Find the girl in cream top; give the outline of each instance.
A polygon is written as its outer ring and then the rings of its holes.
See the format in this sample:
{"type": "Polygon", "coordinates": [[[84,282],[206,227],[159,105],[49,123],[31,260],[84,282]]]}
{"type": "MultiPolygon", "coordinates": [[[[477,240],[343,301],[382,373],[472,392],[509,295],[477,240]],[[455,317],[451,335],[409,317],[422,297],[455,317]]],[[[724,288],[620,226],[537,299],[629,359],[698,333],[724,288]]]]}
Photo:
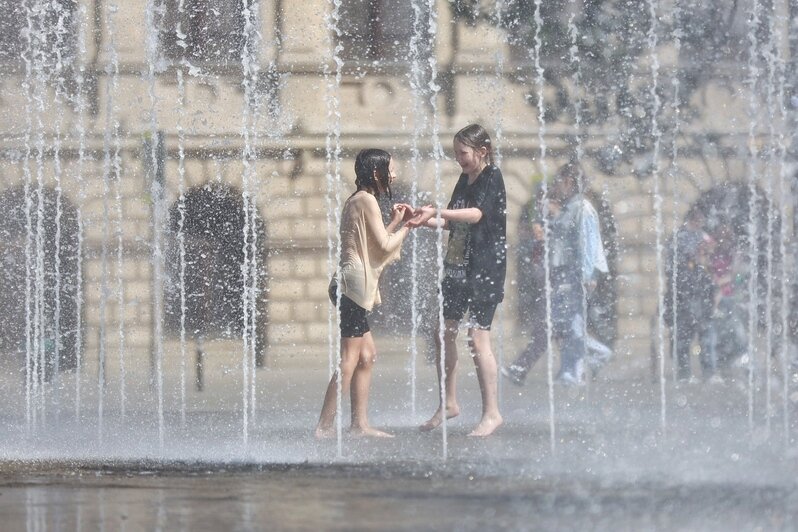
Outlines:
{"type": "Polygon", "coordinates": [[[381,303],[378,285],[379,278],[385,266],[399,258],[401,245],[408,232],[405,227],[396,231],[396,227],[401,221],[401,215],[394,217],[388,227],[383,226],[382,217],[377,200],[374,195],[364,190],[360,190],[351,196],[345,203],[342,214],[341,225],[341,242],[340,285],[342,293],[367,311],[371,311],[374,306],[381,303]]]}
{"type": "Polygon", "coordinates": [[[384,226],[377,198],[383,194],[390,196],[390,185],[395,177],[394,162],[386,151],[368,148],[358,154],[355,165],[357,191],[345,202],[342,213],[340,233],[341,237],[341,256],[338,282],[332,281],[330,287],[330,299],[338,307],[341,336],[341,355],[339,367],[329,382],[315,433],[316,438],[330,438],[337,434],[335,423],[339,389],[342,395],[350,394],[351,410],[350,432],[353,436],[392,437],[388,433],[371,427],[367,418],[367,406],[372,370],[376,354],[376,349],[366,315],[380,300],[378,281],[385,266],[399,257],[400,247],[409,230],[399,225],[413,216],[413,209],[408,205],[400,204],[394,206],[388,226],[384,226]]]}

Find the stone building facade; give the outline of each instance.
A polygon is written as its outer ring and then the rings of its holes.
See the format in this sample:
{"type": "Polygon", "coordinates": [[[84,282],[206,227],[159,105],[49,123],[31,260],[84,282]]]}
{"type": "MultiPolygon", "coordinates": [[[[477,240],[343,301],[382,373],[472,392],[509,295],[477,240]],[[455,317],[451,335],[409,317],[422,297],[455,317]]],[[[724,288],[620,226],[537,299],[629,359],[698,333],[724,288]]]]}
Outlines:
{"type": "MultiPolygon", "coordinates": [[[[116,373],[122,351],[129,367],[151,367],[160,348],[168,365],[177,366],[180,336],[175,315],[175,268],[164,256],[176,253],[175,218],[181,194],[197,194],[195,222],[212,211],[198,191],[215,183],[219,192],[205,200],[228,202],[217,212],[220,225],[245,215],[243,195],[257,208],[257,242],[247,252],[261,275],[258,295],[259,362],[277,368],[300,364],[326,364],[329,337],[327,292],[330,258],[327,248],[338,200],[352,189],[354,155],[365,146],[385,147],[401,161],[401,180],[431,194],[447,196],[459,171],[451,158],[434,158],[438,138],[446,155],[454,132],[470,122],[483,123],[495,136],[508,191],[510,268],[503,327],[508,353],[519,342],[515,327],[515,270],[518,218],[531,195],[535,176],[552,173],[568,156],[573,125],[539,122],[539,109],[528,101],[535,85],[517,80],[518,58],[511,52],[502,31],[486,23],[469,24],[455,19],[449,1],[435,1],[436,27],[416,50],[436,67],[438,90],[413,88],[408,56],[395,45],[413,37],[412,8],[395,14],[386,2],[370,2],[368,18],[357,18],[358,6],[343,7],[340,37],[331,29],[333,3],[326,0],[262,0],[251,3],[255,15],[242,14],[241,1],[80,0],[64,3],[37,35],[35,16],[23,9],[8,24],[23,32],[18,43],[5,43],[6,53],[0,109],[0,182],[18,215],[16,233],[8,228],[6,256],[17,268],[2,289],[14,308],[3,312],[16,324],[4,339],[8,352],[41,347],[50,335],[45,302],[56,292],[36,288],[49,282],[55,244],[36,234],[37,212],[45,213],[42,231],[63,230],[60,265],[82,289],[81,312],[65,335],[79,336],[84,364],[116,373]],[[241,42],[224,38],[249,23],[254,24],[249,63],[242,68],[241,42]],[[58,203],[74,217],[60,225],[48,213],[58,203]],[[212,27],[217,45],[204,47],[200,40],[202,27],[212,27]],[[54,30],[60,17],[73,24],[64,31],[54,30]],[[24,199],[28,199],[33,218],[25,220],[24,199]],[[63,46],[69,61],[52,57],[63,46]],[[370,31],[365,42],[350,37],[370,31]]],[[[593,190],[609,204],[617,229],[617,365],[647,366],[657,305],[656,252],[694,200],[716,183],[748,180],[749,100],[746,93],[719,80],[694,95],[703,112],[701,121],[690,124],[683,134],[706,137],[705,151],[683,151],[675,171],[663,145],[660,179],[603,174],[590,158],[584,162],[593,190]]],[[[208,351],[241,353],[243,328],[218,308],[218,301],[193,302],[186,302],[218,317],[214,330],[186,332],[191,352],[199,339],[208,351]]],[[[203,243],[183,242],[194,268],[220,268],[225,256],[210,264],[195,258],[214,251],[213,240],[203,243]]],[[[584,148],[603,142],[612,132],[593,131],[584,148]]],[[[660,49],[661,69],[673,68],[672,52],[660,49]]],[[[63,297],[76,297],[77,287],[60,287],[63,297]]]]}

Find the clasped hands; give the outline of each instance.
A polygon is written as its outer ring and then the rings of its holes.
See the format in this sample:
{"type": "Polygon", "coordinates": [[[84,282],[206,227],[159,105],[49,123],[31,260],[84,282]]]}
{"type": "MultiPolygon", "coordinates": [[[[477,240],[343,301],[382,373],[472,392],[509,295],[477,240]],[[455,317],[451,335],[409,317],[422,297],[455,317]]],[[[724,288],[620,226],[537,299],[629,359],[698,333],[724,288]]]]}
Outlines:
{"type": "Polygon", "coordinates": [[[415,208],[408,204],[404,203],[398,203],[393,205],[392,210],[392,218],[398,222],[404,222],[410,228],[415,228],[426,225],[429,220],[434,217],[436,213],[435,208],[431,205],[426,205],[421,207],[415,208]]]}

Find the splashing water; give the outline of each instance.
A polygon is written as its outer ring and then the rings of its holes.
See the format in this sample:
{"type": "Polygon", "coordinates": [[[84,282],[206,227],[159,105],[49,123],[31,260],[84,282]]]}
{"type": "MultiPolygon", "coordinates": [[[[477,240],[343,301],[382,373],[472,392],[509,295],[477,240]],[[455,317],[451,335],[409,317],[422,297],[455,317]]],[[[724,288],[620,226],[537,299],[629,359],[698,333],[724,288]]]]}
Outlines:
{"type": "Polygon", "coordinates": [[[242,193],[244,214],[243,235],[243,262],[241,268],[243,281],[242,300],[243,316],[242,339],[242,435],[244,447],[249,445],[249,425],[255,409],[254,399],[255,369],[254,365],[256,336],[253,325],[252,314],[256,312],[253,294],[256,290],[256,275],[253,275],[256,263],[255,220],[251,187],[251,182],[254,175],[255,156],[253,142],[254,129],[257,119],[252,108],[255,97],[254,90],[258,77],[257,57],[255,53],[257,43],[254,20],[255,16],[254,9],[249,0],[242,0],[242,13],[244,21],[244,41],[241,52],[244,98],[242,113],[242,135],[244,142],[242,157],[244,169],[242,193]]]}
{"type": "MultiPolygon", "coordinates": [[[[678,331],[678,321],[677,316],[680,311],[677,304],[677,292],[679,269],[679,256],[680,250],[677,244],[676,234],[679,228],[678,215],[679,191],[676,185],[679,172],[679,148],[678,139],[681,125],[680,112],[681,97],[680,92],[680,78],[678,72],[673,75],[671,82],[673,90],[671,109],[674,123],[671,142],[671,159],[668,174],[670,178],[672,195],[671,199],[672,219],[671,223],[673,235],[670,252],[672,256],[670,266],[672,277],[670,286],[671,294],[672,323],[670,340],[672,360],[676,360],[676,346],[678,331]]],[[[674,45],[675,60],[677,64],[681,57],[682,41],[682,13],[678,2],[671,11],[673,30],[672,36],[674,45]]],[[[672,379],[675,383],[677,377],[677,364],[673,363],[672,368],[672,379]]],[[[662,304],[667,304],[663,299],[662,304]]]]}
{"type": "MultiPolygon", "coordinates": [[[[784,133],[787,121],[785,105],[785,64],[782,56],[783,34],[779,29],[775,29],[775,36],[773,45],[775,77],[775,102],[778,112],[779,126],[776,138],[776,142],[778,158],[778,178],[779,212],[780,223],[779,228],[779,255],[781,259],[779,281],[781,326],[780,335],[780,354],[782,377],[783,444],[785,449],[789,448],[790,436],[790,422],[789,391],[790,377],[788,353],[789,332],[788,307],[789,298],[788,293],[788,267],[789,257],[787,251],[787,222],[788,218],[787,201],[789,194],[787,188],[787,151],[784,133]]],[[[777,16],[772,14],[773,20],[777,16]]]]}
{"type": "MultiPolygon", "coordinates": [[[[24,305],[20,304],[20,321],[24,317],[24,337],[20,334],[20,413],[31,438],[43,433],[42,429],[78,426],[89,420],[92,443],[107,450],[119,420],[138,421],[139,410],[143,411],[141,425],[157,428],[159,450],[147,448],[145,453],[164,458],[172,453],[172,424],[180,422],[180,436],[189,434],[194,416],[203,408],[212,409],[208,394],[194,401],[187,387],[187,343],[191,340],[190,217],[186,210],[187,181],[241,179],[244,222],[236,240],[236,250],[244,257],[240,267],[242,286],[236,294],[235,310],[243,310],[243,327],[222,339],[235,343],[235,362],[219,372],[233,376],[233,422],[226,425],[237,444],[234,458],[259,456],[259,416],[271,408],[288,417],[291,409],[257,394],[270,377],[259,370],[258,311],[265,280],[264,236],[258,202],[274,200],[269,179],[261,179],[261,168],[278,168],[289,158],[278,154],[296,153],[299,162],[312,168],[306,174],[321,176],[321,137],[326,137],[327,277],[335,277],[340,262],[341,158],[360,143],[375,139],[401,145],[409,128],[350,132],[347,111],[358,90],[367,93],[373,70],[388,80],[386,114],[396,109],[411,116],[413,136],[403,145],[409,147],[413,178],[409,202],[420,202],[420,180],[427,162],[434,163],[435,202],[439,209],[445,206],[441,134],[467,118],[456,106],[459,89],[442,69],[441,53],[427,54],[426,40],[439,42],[450,33],[440,18],[440,7],[431,0],[412,0],[413,26],[410,40],[409,90],[390,79],[392,72],[378,61],[363,68],[344,61],[340,35],[346,31],[343,2],[330,3],[327,26],[332,61],[323,58],[327,83],[326,131],[303,131],[300,123],[274,135],[262,131],[260,121],[267,108],[260,103],[271,80],[258,70],[264,59],[259,34],[260,14],[251,0],[237,2],[236,15],[242,15],[244,45],[226,72],[203,72],[184,55],[169,65],[159,55],[159,37],[165,31],[180,38],[186,28],[168,26],[162,10],[173,5],[165,0],[148,0],[145,29],[147,50],[142,76],[133,82],[142,88],[137,104],[150,110],[143,123],[147,131],[143,151],[131,132],[137,127],[123,106],[130,99],[128,51],[121,6],[118,14],[112,5],[100,13],[103,39],[96,50],[87,51],[83,37],[74,58],[62,54],[67,38],[65,13],[56,13],[56,27],[45,21],[41,9],[54,3],[31,0],[26,5],[21,100],[26,105],[18,120],[26,123],[17,133],[19,174],[24,181],[24,305]],[[243,93],[243,105],[233,100],[243,116],[232,132],[210,141],[212,155],[203,144],[206,132],[200,124],[208,118],[191,106],[202,98],[203,90],[221,101],[233,94],[243,93]],[[151,398],[138,402],[135,386],[139,337],[151,340],[151,398]],[[177,280],[173,287],[164,258],[170,257],[165,201],[170,193],[176,196],[177,280]],[[160,318],[170,313],[162,298],[179,290],[179,358],[171,359],[165,346],[177,345],[160,318]],[[75,336],[74,366],[59,367],[68,352],[61,344],[62,327],[75,336]],[[137,191],[134,179],[139,174],[133,163],[140,156],[145,160],[146,189],[137,191]],[[75,234],[70,234],[66,221],[72,212],[68,201],[70,192],[77,198],[75,234]],[[148,211],[137,218],[127,217],[132,195],[148,211]],[[102,58],[99,72],[87,71],[83,63],[95,51],[102,58]],[[58,419],[74,393],[74,421],[58,419]],[[136,312],[153,316],[149,331],[146,325],[137,330],[136,312]],[[76,257],[76,283],[61,256],[76,257]],[[153,268],[127,285],[131,270],[153,268]],[[135,236],[135,226],[149,223],[152,233],[135,236]],[[134,292],[140,289],[152,299],[141,306],[134,292]],[[172,371],[179,372],[179,389],[171,388],[172,371]],[[165,182],[168,171],[174,171],[174,182],[165,182]],[[175,141],[174,155],[163,147],[175,141]],[[55,255],[52,254],[52,230],[55,227],[55,255]],[[74,75],[74,86],[61,77],[74,75]],[[172,413],[170,400],[180,398],[172,413]],[[74,295],[74,307],[63,302],[74,295]],[[89,291],[84,297],[84,274],[89,291]]],[[[774,399],[780,393],[774,379],[778,371],[770,357],[778,353],[784,378],[782,397],[784,447],[790,447],[788,229],[785,222],[790,214],[789,151],[784,137],[788,118],[784,105],[787,68],[780,54],[784,44],[773,12],[766,13],[760,4],[753,5],[756,22],[750,24],[748,260],[752,269],[749,277],[749,370],[747,384],[750,432],[755,432],[754,406],[764,402],[764,427],[775,436],[780,427],[772,421],[780,406],[774,399]],[[768,44],[756,39],[763,21],[771,27],[768,44]],[[763,398],[754,365],[764,365],[763,398]],[[761,166],[765,171],[760,180],[754,177],[761,166]],[[761,318],[764,331],[757,331],[757,318],[761,318]],[[770,278],[763,286],[758,277],[770,278]]],[[[526,175],[529,153],[540,154],[537,160],[544,174],[544,188],[551,159],[571,149],[551,140],[562,133],[552,92],[556,66],[546,60],[549,20],[544,1],[535,2],[535,45],[519,51],[503,43],[501,30],[496,43],[483,43],[472,71],[468,51],[456,58],[453,76],[458,68],[487,77],[492,90],[498,91],[487,120],[494,120],[496,165],[501,165],[503,156],[510,193],[525,198],[529,185],[520,176],[526,175]],[[526,54],[534,62],[532,81],[537,94],[537,130],[528,136],[521,121],[531,116],[515,116],[516,53],[526,54]],[[486,48],[497,47],[495,53],[483,54],[486,48]]],[[[670,41],[676,45],[677,69],[683,30],[679,4],[674,7],[648,0],[648,18],[651,20],[644,62],[651,69],[642,76],[646,99],[652,103],[651,136],[654,140],[653,196],[657,237],[658,308],[650,313],[664,309],[663,194],[668,194],[661,175],[680,180],[680,190],[672,185],[672,227],[677,230],[677,212],[693,163],[690,149],[682,149],[692,132],[679,106],[687,105],[690,88],[673,75],[668,90],[662,88],[664,42],[658,40],[669,19],[675,20],[670,41]],[[665,135],[671,134],[668,170],[658,168],[659,152],[665,135]],[[668,92],[672,102],[659,101],[668,92]]],[[[589,165],[600,135],[588,136],[593,112],[587,87],[590,87],[588,51],[582,47],[590,35],[582,34],[577,12],[585,6],[577,0],[570,0],[567,17],[569,47],[565,58],[572,73],[566,81],[572,99],[574,123],[561,126],[575,133],[576,161],[589,165]]],[[[410,388],[401,388],[402,400],[415,417],[418,394],[417,367],[419,331],[424,324],[419,300],[424,297],[421,280],[426,267],[420,248],[422,241],[412,237],[412,268],[410,272],[411,325],[406,373],[410,388]]],[[[570,400],[559,404],[553,376],[556,351],[551,337],[551,279],[547,254],[547,351],[548,443],[552,453],[559,452],[570,431],[572,408],[570,400]]],[[[661,428],[676,432],[680,420],[667,418],[665,334],[661,321],[657,324],[661,428]]],[[[314,253],[323,248],[324,237],[296,242],[293,225],[274,240],[282,248],[314,253]]],[[[334,306],[323,303],[328,309],[329,372],[331,377],[341,364],[334,306]]],[[[343,451],[343,402],[339,380],[336,408],[337,459],[357,459],[359,450],[343,451]]],[[[309,301],[284,302],[289,321],[296,319],[296,307],[321,309],[315,287],[302,291],[309,301]]],[[[323,330],[309,319],[297,326],[310,337],[308,352],[324,343],[323,330]]],[[[293,182],[295,175],[274,178],[277,186],[296,194],[315,193],[306,182],[293,182]]],[[[452,425],[442,419],[442,455],[445,461],[459,455],[457,446],[450,446],[452,425]]],[[[501,0],[476,23],[501,26],[502,10],[510,8],[501,0]]],[[[439,229],[435,245],[437,276],[441,281],[444,255],[443,231],[439,229]]],[[[501,365],[505,340],[503,306],[498,316],[498,361],[501,365]]],[[[276,70],[309,70],[311,62],[290,65],[273,60],[276,70]]],[[[441,401],[445,412],[445,354],[441,357],[441,401]]],[[[77,34],[85,31],[86,6],[79,6],[77,34]]],[[[188,0],[176,4],[180,21],[190,10],[188,0]]],[[[325,206],[302,204],[303,214],[313,214],[325,206]]],[[[438,319],[441,344],[444,345],[445,322],[441,313],[438,319]]],[[[521,394],[537,393],[533,384],[521,394]]],[[[671,266],[676,266],[676,245],[671,266]]]]}
{"type": "Polygon", "coordinates": [[[163,338],[163,324],[159,317],[163,315],[164,271],[163,236],[162,232],[165,220],[163,198],[164,198],[163,173],[159,157],[159,149],[162,139],[158,126],[156,83],[155,77],[156,71],[159,67],[158,44],[159,26],[156,22],[156,16],[164,12],[164,4],[158,0],[148,0],[145,23],[146,33],[147,67],[146,78],[150,103],[150,125],[149,168],[151,183],[152,209],[152,243],[153,281],[152,293],[154,322],[153,333],[153,347],[152,352],[154,371],[153,379],[156,387],[157,410],[159,449],[163,450],[165,435],[163,364],[164,351],[163,338]]]}
{"type": "Polygon", "coordinates": [[[748,228],[749,262],[748,295],[749,299],[748,318],[748,414],[749,430],[753,438],[754,430],[754,377],[756,354],[756,345],[758,314],[758,283],[759,273],[757,228],[758,224],[757,213],[758,209],[757,200],[758,195],[756,183],[758,152],[756,141],[758,124],[757,101],[757,89],[759,81],[760,71],[757,62],[759,55],[759,45],[756,33],[760,23],[760,5],[758,0],[753,0],[748,26],[749,54],[749,126],[748,135],[749,159],[748,178],[749,200],[748,205],[749,213],[748,228]]]}
{"type": "MultiPolygon", "coordinates": [[[[416,206],[419,200],[418,185],[421,160],[421,152],[419,144],[424,133],[428,126],[424,109],[424,100],[425,88],[423,84],[422,41],[424,37],[425,23],[424,15],[425,7],[422,0],[412,0],[413,18],[413,33],[410,43],[410,53],[411,61],[410,82],[413,98],[413,114],[414,118],[411,142],[411,168],[412,176],[410,196],[409,200],[411,205],[416,206]]],[[[419,298],[419,244],[416,231],[411,236],[411,318],[409,374],[411,414],[415,418],[417,407],[417,380],[418,336],[420,317],[418,302],[419,298]]]]}
{"type": "Polygon", "coordinates": [[[184,107],[186,91],[183,70],[186,65],[184,35],[182,31],[182,22],[185,11],[184,0],[180,0],[178,4],[178,21],[175,28],[175,35],[182,50],[180,64],[176,70],[178,93],[177,99],[178,113],[177,123],[178,139],[178,174],[179,178],[178,189],[178,217],[177,237],[179,260],[179,269],[180,329],[180,410],[181,427],[185,427],[186,423],[186,360],[187,354],[186,321],[187,308],[186,299],[186,256],[185,233],[186,209],[185,186],[185,132],[183,124],[185,117],[184,107]]]}
{"type": "Polygon", "coordinates": [[[650,95],[653,103],[651,129],[654,144],[652,156],[653,168],[653,185],[655,220],[657,231],[656,235],[657,279],[657,299],[659,307],[657,318],[657,329],[660,387],[661,409],[661,426],[664,432],[667,427],[667,406],[665,388],[664,318],[664,279],[662,229],[663,225],[662,204],[662,195],[660,191],[660,165],[659,161],[661,138],[661,133],[658,121],[661,105],[658,89],[659,71],[659,58],[657,53],[658,37],[658,17],[656,0],[649,0],[648,4],[651,22],[648,37],[648,42],[650,53],[652,81],[650,87],[650,95]]]}
{"type": "MultiPolygon", "coordinates": [[[[546,308],[547,373],[547,379],[549,410],[549,441],[552,454],[556,453],[556,419],[554,389],[554,364],[552,306],[551,302],[553,293],[550,266],[550,226],[548,201],[544,201],[543,209],[544,239],[544,273],[546,308]]],[[[538,118],[538,140],[540,152],[540,158],[539,162],[542,176],[543,197],[548,198],[548,182],[546,131],[544,88],[545,80],[544,76],[545,72],[541,62],[543,17],[541,13],[542,1],[536,0],[534,17],[535,27],[533,62],[536,75],[538,118]]]]}
{"type": "MultiPolygon", "coordinates": [[[[75,420],[79,420],[81,415],[81,380],[83,361],[83,321],[82,317],[83,307],[83,245],[85,232],[82,206],[86,197],[85,182],[83,174],[86,158],[86,127],[85,123],[86,105],[84,90],[85,79],[84,74],[85,66],[81,63],[77,65],[78,71],[76,78],[76,110],[79,117],[77,126],[78,134],[78,162],[75,178],[79,202],[76,211],[76,223],[77,229],[75,254],[76,258],[75,309],[76,316],[75,343],[76,376],[75,381],[75,402],[74,406],[75,420]]],[[[79,57],[85,56],[85,32],[83,24],[78,24],[79,57]]],[[[86,10],[85,6],[80,6],[78,13],[78,20],[83,19],[86,10]]]]}
{"type": "MultiPolygon", "coordinates": [[[[340,37],[341,0],[334,0],[332,9],[326,21],[335,70],[334,77],[329,73],[329,66],[326,62],[323,67],[327,84],[327,118],[329,126],[326,142],[328,198],[331,194],[335,202],[329,201],[328,216],[328,229],[330,224],[329,213],[332,208],[334,215],[334,223],[328,237],[328,247],[335,252],[328,256],[328,268],[334,269],[331,276],[337,280],[340,275],[341,245],[340,232],[342,202],[340,192],[341,184],[340,163],[342,149],[341,142],[341,118],[339,92],[341,84],[343,62],[341,58],[342,46],[339,42],[334,42],[334,37],[340,37]]],[[[333,349],[336,353],[331,368],[337,377],[336,412],[336,449],[339,460],[343,456],[342,433],[342,380],[340,343],[341,339],[339,327],[332,327],[339,322],[330,321],[333,339],[331,343],[331,363],[333,349]]],[[[341,306],[342,290],[338,289],[334,313],[340,321],[338,310],[341,306]]]]}

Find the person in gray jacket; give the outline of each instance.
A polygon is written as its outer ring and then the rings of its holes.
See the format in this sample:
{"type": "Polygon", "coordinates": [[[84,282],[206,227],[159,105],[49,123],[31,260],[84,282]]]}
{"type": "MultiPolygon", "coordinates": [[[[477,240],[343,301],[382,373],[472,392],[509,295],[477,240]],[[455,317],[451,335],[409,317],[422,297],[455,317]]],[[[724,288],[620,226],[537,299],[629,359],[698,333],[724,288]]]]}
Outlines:
{"type": "MultiPolygon", "coordinates": [[[[559,169],[548,192],[548,220],[547,228],[549,280],[551,288],[551,319],[552,335],[559,347],[562,363],[556,379],[560,383],[570,385],[584,384],[586,365],[595,373],[611,357],[612,350],[587,333],[586,317],[587,303],[590,294],[595,287],[597,271],[607,273],[608,267],[600,232],[598,215],[595,209],[582,193],[580,183],[583,177],[581,169],[575,164],[569,163],[559,169]]],[[[547,349],[547,334],[535,334],[514,363],[501,369],[503,374],[516,384],[522,384],[528,371],[547,349]]],[[[541,333],[545,333],[546,327],[537,327],[541,333]]],[[[545,299],[536,304],[545,307],[545,299]]]]}

